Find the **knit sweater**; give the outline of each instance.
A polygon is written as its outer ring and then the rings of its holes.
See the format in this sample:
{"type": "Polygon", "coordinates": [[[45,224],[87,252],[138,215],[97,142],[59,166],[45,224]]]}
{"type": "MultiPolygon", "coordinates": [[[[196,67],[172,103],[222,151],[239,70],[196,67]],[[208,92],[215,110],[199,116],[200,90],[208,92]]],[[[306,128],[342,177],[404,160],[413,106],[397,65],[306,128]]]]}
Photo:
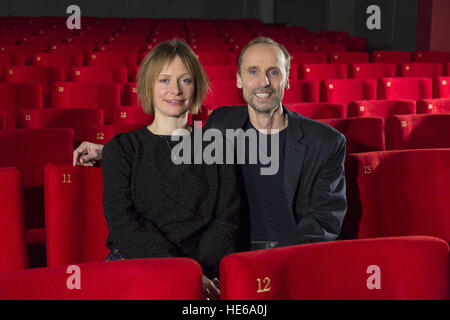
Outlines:
{"type": "Polygon", "coordinates": [[[236,245],[241,205],[235,166],[214,164],[174,164],[171,160],[171,148],[179,142],[170,141],[167,137],[153,134],[144,126],[142,129],[117,135],[104,146],[102,167],[104,184],[103,197],[104,212],[109,230],[107,245],[110,250],[116,250],[127,259],[157,257],[188,257],[197,260],[203,268],[203,273],[210,277],[217,276],[220,259],[236,250],[236,245]]]}

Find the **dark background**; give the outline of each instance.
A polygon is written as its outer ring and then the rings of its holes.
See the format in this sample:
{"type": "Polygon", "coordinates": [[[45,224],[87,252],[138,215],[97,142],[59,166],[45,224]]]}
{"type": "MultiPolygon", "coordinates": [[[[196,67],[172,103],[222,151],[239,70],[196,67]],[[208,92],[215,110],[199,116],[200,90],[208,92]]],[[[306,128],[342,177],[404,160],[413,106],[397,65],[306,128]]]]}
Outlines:
{"type": "Polygon", "coordinates": [[[82,15],[102,17],[137,17],[160,18],[186,18],[224,19],[259,18],[265,23],[288,23],[294,25],[306,27],[308,31],[332,30],[345,31],[354,36],[363,36],[368,39],[368,49],[415,50],[417,41],[418,7],[421,1],[425,1],[430,3],[443,0],[166,0],[160,1],[142,0],[0,0],[0,16],[67,16],[66,9],[69,5],[74,4],[80,6],[82,15]],[[367,30],[366,25],[367,16],[366,8],[373,3],[381,7],[382,30],[367,30]]]}

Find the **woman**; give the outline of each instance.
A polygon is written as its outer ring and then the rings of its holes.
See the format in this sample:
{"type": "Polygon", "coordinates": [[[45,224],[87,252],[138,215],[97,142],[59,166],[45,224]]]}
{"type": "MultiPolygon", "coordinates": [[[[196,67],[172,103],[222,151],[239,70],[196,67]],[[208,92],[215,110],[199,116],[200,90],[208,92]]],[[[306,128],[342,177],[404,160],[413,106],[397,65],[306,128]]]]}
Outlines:
{"type": "Polygon", "coordinates": [[[104,189],[103,198],[104,210],[110,233],[106,242],[111,252],[106,260],[158,257],[189,257],[199,261],[203,270],[203,284],[205,297],[211,299],[218,298],[218,282],[209,280],[217,275],[220,258],[235,251],[241,203],[233,165],[176,164],[171,161],[171,150],[177,142],[171,140],[171,134],[178,129],[185,129],[187,133],[192,135],[192,129],[188,123],[188,113],[197,113],[208,90],[208,79],[195,55],[186,43],[179,40],[173,40],[159,44],[144,59],[138,72],[137,89],[144,111],[155,116],[153,123],[138,130],[116,136],[103,148],[103,175],[104,189]]]}

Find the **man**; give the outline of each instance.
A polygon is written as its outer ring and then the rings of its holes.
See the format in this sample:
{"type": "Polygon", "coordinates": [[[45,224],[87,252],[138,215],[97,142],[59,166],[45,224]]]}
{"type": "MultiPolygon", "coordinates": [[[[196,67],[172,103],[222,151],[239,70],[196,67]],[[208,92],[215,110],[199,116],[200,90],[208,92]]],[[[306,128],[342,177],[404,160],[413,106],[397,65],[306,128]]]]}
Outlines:
{"type": "MultiPolygon", "coordinates": [[[[344,166],[346,140],[343,135],[329,126],[302,116],[283,107],[282,102],[284,90],[289,88],[290,56],[286,49],[281,45],[268,38],[260,37],[251,41],[241,52],[238,63],[237,86],[242,89],[244,98],[248,105],[240,107],[224,107],[216,109],[210,116],[205,128],[217,128],[224,133],[228,129],[258,130],[260,139],[264,139],[264,133],[277,135],[278,148],[274,148],[274,152],[279,151],[279,168],[274,175],[261,175],[262,163],[251,164],[247,162],[240,166],[248,200],[250,224],[250,228],[244,235],[250,236],[251,249],[261,249],[323,241],[335,240],[339,236],[346,209],[344,166]]],[[[101,146],[84,143],[74,151],[74,164],[92,165],[92,161],[101,159],[101,146]]],[[[244,244],[243,249],[249,249],[244,244]]]]}

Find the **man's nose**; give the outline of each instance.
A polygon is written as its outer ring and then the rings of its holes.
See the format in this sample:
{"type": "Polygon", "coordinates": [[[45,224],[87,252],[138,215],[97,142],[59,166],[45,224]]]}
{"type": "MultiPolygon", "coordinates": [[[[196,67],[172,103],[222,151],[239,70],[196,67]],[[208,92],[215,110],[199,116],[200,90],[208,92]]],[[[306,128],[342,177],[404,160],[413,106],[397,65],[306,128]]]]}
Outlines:
{"type": "Polygon", "coordinates": [[[270,85],[269,77],[265,74],[261,74],[259,78],[258,79],[258,86],[261,87],[266,87],[270,85]]]}

